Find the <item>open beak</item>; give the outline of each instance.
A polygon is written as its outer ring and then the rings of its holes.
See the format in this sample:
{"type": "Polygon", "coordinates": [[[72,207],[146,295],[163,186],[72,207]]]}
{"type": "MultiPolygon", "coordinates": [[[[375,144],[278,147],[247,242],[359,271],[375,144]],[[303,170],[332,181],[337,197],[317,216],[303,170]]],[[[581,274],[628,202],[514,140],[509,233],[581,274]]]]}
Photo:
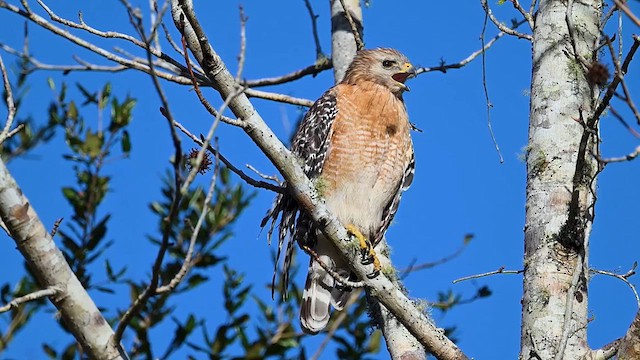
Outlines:
{"type": "Polygon", "coordinates": [[[401,71],[393,75],[392,76],[393,79],[399,83],[403,85],[405,91],[410,91],[409,87],[405,85],[405,81],[410,78],[415,76],[416,72],[416,70],[412,64],[410,63],[406,63],[401,66],[401,71]]]}

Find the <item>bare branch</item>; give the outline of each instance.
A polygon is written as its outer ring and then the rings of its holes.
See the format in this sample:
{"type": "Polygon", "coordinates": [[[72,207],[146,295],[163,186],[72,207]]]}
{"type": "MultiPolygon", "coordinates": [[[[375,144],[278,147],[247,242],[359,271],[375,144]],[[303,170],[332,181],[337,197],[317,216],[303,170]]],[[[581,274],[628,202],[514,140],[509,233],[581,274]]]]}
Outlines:
{"type": "Polygon", "coordinates": [[[113,331],[93,301],[69,266],[60,250],[56,246],[53,240],[38,217],[30,203],[9,172],[4,163],[0,158],[0,217],[9,231],[19,250],[26,260],[37,279],[40,286],[46,289],[60,289],[59,293],[51,297],[51,301],[58,310],[64,323],[80,344],[89,357],[97,359],[128,359],[127,355],[119,344],[111,342],[113,331]]]}
{"type": "Polygon", "coordinates": [[[10,131],[15,115],[16,111],[16,107],[13,98],[13,94],[8,76],[2,57],[0,55],[0,71],[3,79],[3,83],[5,91],[5,100],[7,107],[8,112],[6,118],[4,127],[0,135],[0,144],[2,144],[6,139],[10,137],[10,131]]]}
{"type": "Polygon", "coordinates": [[[411,273],[417,271],[434,267],[448,262],[452,260],[462,254],[466,248],[470,243],[471,239],[473,238],[473,234],[466,234],[462,245],[454,252],[435,261],[415,265],[415,260],[408,266],[404,269],[398,271],[403,274],[401,276],[403,279],[411,273]]]}
{"type": "Polygon", "coordinates": [[[357,51],[364,49],[364,45],[362,37],[358,30],[357,26],[348,8],[345,4],[345,0],[340,0],[340,2],[344,11],[344,15],[346,18],[351,28],[357,47],[357,51]]]}
{"type": "Polygon", "coordinates": [[[14,299],[4,306],[0,307],[0,313],[6,312],[24,303],[36,300],[41,298],[46,297],[52,296],[58,294],[61,290],[56,287],[50,287],[46,289],[40,290],[34,292],[14,299]]]}
{"type": "Polygon", "coordinates": [[[243,6],[239,4],[240,22],[240,36],[241,40],[240,43],[240,52],[238,56],[238,68],[236,76],[236,82],[240,83],[242,75],[245,61],[246,51],[246,23],[248,19],[245,15],[243,6]]]}
{"type": "Polygon", "coordinates": [[[267,175],[263,173],[258,170],[253,166],[249,164],[244,165],[249,169],[251,170],[262,178],[266,180],[269,180],[282,185],[282,181],[275,175],[267,175]]]}
{"type": "MultiPolygon", "coordinates": [[[[530,12],[525,11],[518,0],[510,0],[517,11],[521,13],[521,14],[525,19],[529,25],[531,30],[534,28],[533,10],[528,11],[530,12]]],[[[535,2],[536,1],[532,1],[532,6],[534,6],[535,2]]]]}
{"type": "Polygon", "coordinates": [[[321,72],[332,68],[332,64],[331,59],[325,58],[319,60],[314,64],[293,72],[277,77],[266,78],[253,80],[247,80],[241,83],[244,85],[251,88],[281,84],[294,81],[308,75],[315,76],[321,72]]]}
{"type": "MultiPolygon", "coordinates": [[[[499,157],[500,164],[504,163],[504,159],[501,153],[497,140],[493,131],[491,119],[491,109],[493,106],[490,101],[487,84],[486,77],[486,53],[484,50],[481,52],[482,56],[482,81],[486,104],[487,126],[496,151],[499,157]]],[[[482,48],[485,48],[484,38],[485,30],[486,32],[487,19],[489,16],[489,12],[486,12],[483,24],[483,26],[480,38],[482,44],[482,48]]]]}
{"type": "Polygon", "coordinates": [[[602,158],[598,158],[598,161],[605,164],[610,163],[612,163],[630,161],[634,159],[640,155],[640,146],[637,146],[634,151],[630,153],[623,156],[618,157],[602,158]]]}
{"type": "Polygon", "coordinates": [[[634,23],[635,25],[640,27],[640,18],[637,17],[628,7],[622,0],[614,0],[616,7],[626,14],[634,23]]]}
{"type": "Polygon", "coordinates": [[[630,287],[635,297],[637,304],[638,308],[640,308],[640,298],[637,291],[635,287],[628,279],[632,276],[636,274],[637,262],[634,262],[632,268],[624,274],[617,274],[613,272],[606,271],[593,269],[590,269],[591,274],[592,273],[610,276],[621,280],[630,287]]]}
{"type": "Polygon", "coordinates": [[[636,52],[640,46],[640,35],[633,35],[634,42],[628,52],[620,68],[620,73],[617,72],[611,83],[608,87],[606,92],[603,98],[594,112],[592,116],[593,119],[596,119],[600,117],[604,111],[609,105],[611,99],[614,95],[616,90],[622,79],[627,73],[628,67],[636,52]]]}
{"type": "Polygon", "coordinates": [[[156,294],[159,294],[171,292],[177,287],[188,273],[193,265],[192,261],[194,250],[198,235],[200,232],[204,220],[208,213],[210,204],[214,194],[219,168],[219,159],[217,156],[216,159],[214,170],[207,193],[202,206],[202,210],[190,237],[188,249],[182,265],[180,269],[167,285],[161,286],[156,289],[156,294]]]}
{"type": "Polygon", "coordinates": [[[505,266],[503,266],[498,269],[497,270],[470,276],[460,278],[453,281],[452,283],[455,284],[460,282],[483,277],[499,274],[520,274],[524,272],[524,270],[505,270],[505,266]]]}
{"type": "Polygon", "coordinates": [[[316,49],[316,58],[318,62],[322,60],[327,59],[323,52],[321,48],[320,42],[317,29],[317,20],[318,16],[314,12],[311,4],[309,0],[305,0],[305,5],[309,13],[311,20],[312,28],[312,32],[316,49]]]}
{"type": "Polygon", "coordinates": [[[253,89],[246,89],[245,92],[248,97],[252,97],[259,98],[285,103],[307,107],[311,107],[314,101],[306,99],[293,97],[287,95],[276,93],[267,92],[253,89]]]}
{"type": "Polygon", "coordinates": [[[238,95],[242,94],[243,90],[240,86],[236,91],[227,97],[221,107],[217,110],[217,114],[206,136],[196,157],[195,162],[180,190],[183,195],[187,193],[190,186],[198,173],[199,173],[204,156],[207,151],[214,133],[218,126],[222,116],[222,114],[228,106],[230,102],[234,100],[238,95]]]}
{"type": "MultiPolygon", "coordinates": [[[[252,178],[245,173],[241,170],[236,167],[227,159],[220,152],[209,145],[208,150],[223,162],[231,171],[235,173],[243,180],[248,184],[257,188],[263,188],[278,193],[282,193],[287,190],[283,187],[262,181],[256,180],[252,178]]],[[[197,144],[201,146],[203,145],[203,141],[193,134],[180,123],[174,120],[174,125],[181,131],[197,144]]]]}
{"type": "Polygon", "coordinates": [[[480,0],[482,6],[486,14],[489,18],[499,30],[509,35],[515,36],[519,38],[528,40],[532,42],[532,35],[528,34],[521,33],[509,27],[505,24],[499,21],[494,15],[492,11],[487,3],[487,0],[480,0]]]}
{"type": "MultiPolygon", "coordinates": [[[[151,59],[150,40],[146,39],[141,23],[133,24],[138,27],[139,33],[145,42],[147,51],[147,56],[149,63],[152,82],[163,106],[161,108],[161,113],[167,118],[170,133],[174,148],[174,159],[173,163],[174,181],[174,192],[170,207],[168,216],[164,219],[168,224],[172,224],[178,215],[179,206],[183,195],[179,190],[182,182],[181,173],[182,152],[181,143],[173,124],[174,120],[170,108],[168,100],[160,84],[151,59]]],[[[167,225],[167,230],[163,232],[162,240],[152,267],[152,273],[150,283],[145,289],[137,298],[121,318],[116,329],[113,339],[114,343],[119,343],[126,329],[131,321],[141,310],[151,296],[155,295],[159,280],[161,267],[167,250],[169,245],[170,227],[167,225]]]]}

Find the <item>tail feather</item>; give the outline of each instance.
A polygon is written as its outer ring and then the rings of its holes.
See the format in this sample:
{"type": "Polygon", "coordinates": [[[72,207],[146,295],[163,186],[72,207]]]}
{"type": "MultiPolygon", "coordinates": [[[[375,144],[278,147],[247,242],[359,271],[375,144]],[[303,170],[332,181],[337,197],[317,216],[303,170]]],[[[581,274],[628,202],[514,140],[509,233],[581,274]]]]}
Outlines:
{"type": "MultiPolygon", "coordinates": [[[[316,334],[325,328],[330,319],[330,304],[337,310],[342,310],[346,303],[350,291],[340,286],[333,277],[316,261],[313,258],[310,262],[309,269],[305,285],[301,306],[300,320],[303,331],[310,334],[316,334]]],[[[349,275],[348,271],[341,269],[337,269],[332,259],[327,255],[319,255],[320,260],[331,269],[336,271],[340,275],[346,274],[345,278],[349,275]]]]}

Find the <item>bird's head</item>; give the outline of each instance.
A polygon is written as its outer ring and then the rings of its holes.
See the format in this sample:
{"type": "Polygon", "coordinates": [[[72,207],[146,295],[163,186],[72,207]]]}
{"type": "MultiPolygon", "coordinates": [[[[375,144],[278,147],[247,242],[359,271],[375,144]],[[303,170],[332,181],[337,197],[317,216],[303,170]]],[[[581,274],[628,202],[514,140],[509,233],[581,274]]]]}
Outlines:
{"type": "Polygon", "coordinates": [[[385,86],[394,94],[400,95],[405,91],[409,91],[409,88],[405,85],[405,81],[415,75],[415,69],[406,56],[396,50],[388,48],[379,48],[370,50],[362,50],[358,52],[347,70],[344,78],[343,83],[356,84],[362,81],[370,81],[385,86]]]}

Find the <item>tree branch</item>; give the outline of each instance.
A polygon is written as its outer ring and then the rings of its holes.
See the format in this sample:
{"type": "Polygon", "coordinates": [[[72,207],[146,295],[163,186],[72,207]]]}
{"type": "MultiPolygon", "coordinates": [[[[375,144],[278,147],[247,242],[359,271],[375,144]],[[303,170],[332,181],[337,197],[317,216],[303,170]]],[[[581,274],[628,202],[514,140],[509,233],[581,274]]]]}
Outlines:
{"type": "Polygon", "coordinates": [[[52,239],[29,202],[9,172],[2,160],[0,160],[0,217],[9,230],[12,238],[42,287],[48,289],[56,289],[60,291],[55,295],[51,297],[51,301],[58,310],[67,329],[71,332],[90,358],[99,359],[128,359],[127,355],[119,344],[115,344],[111,342],[113,331],[93,301],[67,263],[62,253],[56,246],[52,239]]]}
{"type": "Polygon", "coordinates": [[[21,304],[39,299],[45,297],[53,296],[59,293],[61,289],[53,287],[45,289],[36,291],[32,293],[14,299],[4,306],[0,307],[0,313],[6,312],[14,308],[19,306],[21,304]]]}

